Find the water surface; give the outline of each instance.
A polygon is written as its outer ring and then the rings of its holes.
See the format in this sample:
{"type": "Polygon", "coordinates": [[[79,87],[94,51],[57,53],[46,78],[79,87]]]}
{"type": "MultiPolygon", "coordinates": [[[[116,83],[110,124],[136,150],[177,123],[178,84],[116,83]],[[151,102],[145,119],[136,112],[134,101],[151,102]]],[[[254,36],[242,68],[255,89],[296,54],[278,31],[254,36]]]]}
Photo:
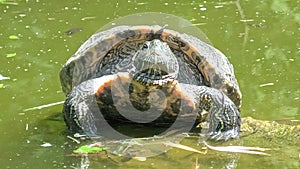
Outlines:
{"type": "MultiPolygon", "coordinates": [[[[17,5],[0,4],[0,74],[11,79],[0,80],[0,141],[1,145],[0,164],[6,168],[68,168],[79,166],[82,159],[67,156],[77,145],[66,138],[65,126],[60,114],[63,105],[55,106],[35,111],[23,112],[26,108],[65,100],[61,90],[58,75],[60,69],[67,59],[77,50],[79,46],[102,26],[122,16],[142,12],[162,12],[176,15],[192,22],[207,35],[214,46],[224,52],[234,66],[235,70],[243,95],[242,116],[250,116],[261,120],[300,119],[299,107],[300,87],[299,59],[300,47],[300,15],[299,11],[300,1],[223,1],[139,1],[132,0],[124,1],[105,0],[93,1],[37,1],[17,1],[17,5]],[[69,30],[79,30],[83,30],[69,36],[64,33],[69,30]],[[50,143],[52,147],[40,147],[45,143],[50,143]],[[14,34],[18,39],[9,37],[14,34]]],[[[228,153],[211,153],[206,156],[207,162],[202,162],[202,166],[211,166],[211,168],[220,168],[224,165],[221,161],[229,161],[233,159],[238,163],[237,168],[300,168],[299,146],[286,141],[274,140],[271,144],[267,139],[249,140],[245,139],[244,144],[253,146],[258,145],[263,147],[272,145],[277,151],[270,157],[265,157],[249,155],[238,156],[228,153]]],[[[201,159],[201,156],[174,149],[164,155],[149,159],[145,162],[130,161],[126,163],[117,164],[105,158],[91,158],[90,168],[100,168],[106,166],[106,168],[159,168],[163,166],[175,168],[192,168],[196,159],[201,159]]],[[[196,145],[196,140],[186,140],[185,144],[196,145]]]]}

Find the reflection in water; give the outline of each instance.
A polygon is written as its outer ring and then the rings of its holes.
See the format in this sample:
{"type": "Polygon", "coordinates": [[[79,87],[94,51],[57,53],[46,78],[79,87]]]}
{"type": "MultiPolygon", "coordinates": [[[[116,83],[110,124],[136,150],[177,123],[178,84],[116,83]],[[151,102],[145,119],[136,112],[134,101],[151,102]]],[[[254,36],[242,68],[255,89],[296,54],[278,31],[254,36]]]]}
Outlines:
{"type": "MultiPolygon", "coordinates": [[[[274,120],[279,119],[300,119],[299,106],[300,84],[299,80],[300,74],[299,70],[300,62],[298,58],[300,46],[299,31],[299,1],[239,1],[221,2],[217,1],[189,2],[184,1],[169,2],[161,1],[153,2],[119,1],[95,2],[77,1],[73,3],[51,0],[53,1],[20,1],[17,6],[0,4],[1,15],[0,20],[1,33],[0,52],[0,74],[11,79],[0,80],[0,105],[1,109],[0,118],[1,147],[0,162],[4,168],[64,168],[80,163],[80,158],[64,156],[70,154],[77,144],[66,138],[65,126],[62,119],[44,126],[47,117],[61,111],[62,107],[58,106],[27,112],[20,112],[26,108],[56,102],[64,99],[59,82],[58,73],[62,65],[87,38],[102,26],[118,17],[139,12],[152,11],[158,11],[174,14],[189,20],[203,30],[210,39],[212,44],[224,52],[234,66],[243,95],[242,116],[252,116],[258,119],[274,120]],[[63,32],[74,28],[82,28],[81,32],[67,36],[63,32]],[[46,142],[52,143],[52,147],[39,147],[46,142]],[[274,83],[274,85],[260,87],[260,84],[274,83]],[[8,39],[12,35],[16,35],[20,39],[8,39]],[[15,53],[14,57],[4,57],[15,53]]],[[[143,162],[131,160],[125,163],[117,164],[111,161],[95,157],[90,159],[90,168],[98,168],[106,166],[106,168],[141,168],[145,167],[160,168],[166,167],[191,168],[197,159],[200,167],[209,166],[213,168],[221,168],[220,162],[224,159],[230,159],[234,155],[230,153],[210,153],[204,158],[200,155],[196,155],[172,149],[167,153],[143,162]]],[[[267,137],[253,138],[249,136],[242,139],[244,145],[265,147],[270,146],[276,150],[271,157],[261,157],[245,155],[239,155],[237,168],[299,168],[299,145],[290,143],[285,137],[274,139],[267,137]]],[[[182,143],[188,145],[197,145],[197,141],[187,139],[182,143]]]]}

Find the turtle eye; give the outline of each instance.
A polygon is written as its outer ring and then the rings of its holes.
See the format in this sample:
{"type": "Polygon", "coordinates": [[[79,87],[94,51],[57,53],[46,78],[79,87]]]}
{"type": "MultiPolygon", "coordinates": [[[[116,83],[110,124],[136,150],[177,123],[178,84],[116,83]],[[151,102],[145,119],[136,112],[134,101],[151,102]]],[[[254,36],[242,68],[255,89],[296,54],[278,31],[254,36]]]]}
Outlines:
{"type": "Polygon", "coordinates": [[[148,46],[145,42],[142,47],[142,49],[148,49],[148,46]]]}

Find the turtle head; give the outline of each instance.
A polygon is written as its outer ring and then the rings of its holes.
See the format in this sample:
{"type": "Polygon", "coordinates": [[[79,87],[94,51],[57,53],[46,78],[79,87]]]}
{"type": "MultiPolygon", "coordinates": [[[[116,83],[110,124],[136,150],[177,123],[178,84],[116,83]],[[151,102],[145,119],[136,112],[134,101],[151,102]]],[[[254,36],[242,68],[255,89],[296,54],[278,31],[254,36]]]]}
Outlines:
{"type": "Polygon", "coordinates": [[[176,57],[167,44],[167,43],[161,41],[157,39],[150,41],[146,41],[141,48],[137,51],[133,57],[132,64],[132,68],[129,72],[132,78],[137,81],[144,84],[151,85],[163,85],[169,82],[174,81],[177,77],[179,69],[179,65],[176,57]]]}

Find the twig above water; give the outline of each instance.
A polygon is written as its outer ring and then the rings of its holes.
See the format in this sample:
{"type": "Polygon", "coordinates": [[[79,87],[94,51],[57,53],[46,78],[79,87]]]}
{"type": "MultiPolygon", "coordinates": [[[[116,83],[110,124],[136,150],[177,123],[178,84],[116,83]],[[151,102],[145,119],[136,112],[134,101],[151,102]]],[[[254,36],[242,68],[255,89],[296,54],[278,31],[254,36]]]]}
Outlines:
{"type": "Polygon", "coordinates": [[[60,102],[56,102],[48,104],[38,106],[30,108],[24,109],[23,112],[31,111],[35,110],[39,110],[45,108],[51,107],[57,105],[63,104],[65,102],[63,101],[58,101],[60,102]]]}

